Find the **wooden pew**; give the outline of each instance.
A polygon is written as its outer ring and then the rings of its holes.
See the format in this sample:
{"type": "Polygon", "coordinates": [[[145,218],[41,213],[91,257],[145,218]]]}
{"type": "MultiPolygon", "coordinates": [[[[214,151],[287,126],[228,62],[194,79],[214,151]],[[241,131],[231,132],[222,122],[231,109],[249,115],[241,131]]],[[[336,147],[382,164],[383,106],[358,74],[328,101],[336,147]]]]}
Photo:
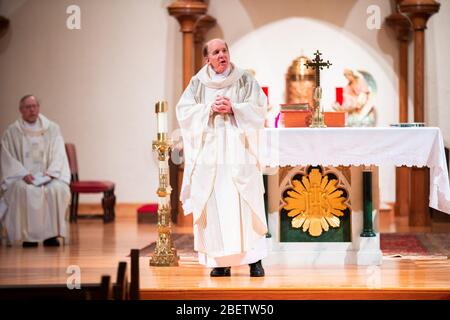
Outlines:
{"type": "Polygon", "coordinates": [[[50,284],[28,285],[0,285],[0,300],[106,300],[110,297],[111,291],[111,285],[110,276],[101,276],[100,283],[81,284],[81,289],[69,289],[67,284],[50,284]]]}
{"type": "Polygon", "coordinates": [[[140,298],[140,294],[139,273],[139,249],[131,249],[130,255],[131,261],[131,279],[129,289],[129,299],[132,300],[139,300],[140,298]]]}

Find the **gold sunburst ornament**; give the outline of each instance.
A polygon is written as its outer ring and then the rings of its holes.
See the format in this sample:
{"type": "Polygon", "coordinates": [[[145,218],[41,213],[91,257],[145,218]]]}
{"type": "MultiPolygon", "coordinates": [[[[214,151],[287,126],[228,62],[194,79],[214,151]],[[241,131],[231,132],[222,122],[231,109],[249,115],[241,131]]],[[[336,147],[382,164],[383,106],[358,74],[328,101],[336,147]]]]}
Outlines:
{"type": "Polygon", "coordinates": [[[313,168],[308,175],[303,176],[301,182],[298,180],[292,180],[293,189],[287,192],[288,196],[284,198],[286,204],[283,208],[288,211],[288,216],[292,218],[291,224],[293,228],[302,228],[303,232],[308,232],[312,236],[317,237],[321,235],[323,231],[328,231],[330,226],[335,228],[340,226],[340,217],[344,215],[343,211],[347,209],[346,198],[342,196],[345,193],[337,187],[338,180],[334,179],[329,179],[327,175],[322,175],[319,169],[313,168]]]}

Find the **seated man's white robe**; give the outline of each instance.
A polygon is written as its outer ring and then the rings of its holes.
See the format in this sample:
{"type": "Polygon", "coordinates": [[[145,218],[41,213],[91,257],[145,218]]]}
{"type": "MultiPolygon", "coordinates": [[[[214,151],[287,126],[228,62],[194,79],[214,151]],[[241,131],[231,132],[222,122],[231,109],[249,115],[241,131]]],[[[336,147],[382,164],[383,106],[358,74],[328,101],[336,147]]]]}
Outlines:
{"type": "Polygon", "coordinates": [[[258,164],[257,153],[257,136],[264,127],[266,104],[266,97],[254,78],[246,72],[232,65],[223,75],[218,75],[208,66],[203,67],[192,79],[182,96],[176,108],[177,118],[182,131],[185,160],[183,183],[180,197],[185,214],[193,213],[194,229],[194,248],[199,254],[199,262],[209,267],[218,267],[233,266],[253,263],[267,256],[266,238],[267,229],[263,196],[264,190],[261,170],[258,164]],[[221,115],[212,113],[211,106],[217,95],[230,97],[234,114],[221,115]]]}
{"type": "Polygon", "coordinates": [[[38,120],[34,125],[30,125],[20,119],[8,127],[1,140],[0,205],[0,218],[6,230],[9,242],[22,241],[35,242],[58,236],[67,237],[66,217],[65,213],[70,200],[70,171],[63,139],[58,126],[40,114],[38,120]],[[47,174],[54,178],[49,183],[39,186],[24,183],[23,177],[29,174],[47,174]]]}

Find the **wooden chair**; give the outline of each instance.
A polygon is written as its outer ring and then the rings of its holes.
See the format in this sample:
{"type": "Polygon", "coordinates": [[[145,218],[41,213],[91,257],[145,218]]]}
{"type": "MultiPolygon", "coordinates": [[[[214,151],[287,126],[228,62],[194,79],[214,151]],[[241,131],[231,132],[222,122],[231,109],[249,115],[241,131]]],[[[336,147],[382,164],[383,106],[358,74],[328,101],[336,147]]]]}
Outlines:
{"type": "Polygon", "coordinates": [[[102,215],[104,222],[109,222],[114,220],[115,216],[115,204],[116,200],[114,192],[115,184],[110,181],[95,181],[79,180],[78,171],[78,166],[75,145],[71,143],[66,143],[65,147],[69,163],[71,174],[71,183],[70,187],[71,191],[70,220],[72,222],[76,222],[78,217],[79,193],[103,193],[102,206],[104,214],[102,215]]]}
{"type": "Polygon", "coordinates": [[[80,289],[69,289],[67,284],[57,284],[51,285],[47,284],[37,285],[0,285],[0,301],[3,300],[106,300],[110,298],[111,290],[110,276],[101,276],[101,283],[82,284],[80,289]]]}

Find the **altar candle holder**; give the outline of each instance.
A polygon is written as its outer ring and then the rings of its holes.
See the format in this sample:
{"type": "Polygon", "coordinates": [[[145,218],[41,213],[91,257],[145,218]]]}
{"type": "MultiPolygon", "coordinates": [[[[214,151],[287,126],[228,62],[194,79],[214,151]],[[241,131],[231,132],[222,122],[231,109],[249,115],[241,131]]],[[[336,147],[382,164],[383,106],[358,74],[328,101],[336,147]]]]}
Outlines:
{"type": "Polygon", "coordinates": [[[323,128],[328,127],[325,125],[324,118],[324,114],[321,106],[322,90],[323,89],[319,86],[315,88],[314,95],[314,105],[311,123],[309,127],[312,128],[323,128]]]}
{"type": "Polygon", "coordinates": [[[150,266],[178,266],[178,262],[179,258],[173,244],[171,233],[170,211],[171,213],[170,197],[172,189],[170,185],[169,167],[168,162],[171,149],[173,145],[172,141],[167,137],[168,127],[168,116],[167,118],[168,105],[166,101],[158,101],[155,105],[155,112],[157,116],[157,139],[152,142],[152,148],[157,154],[158,158],[159,178],[159,186],[157,190],[158,202],[158,234],[155,249],[150,259],[150,266]]]}

